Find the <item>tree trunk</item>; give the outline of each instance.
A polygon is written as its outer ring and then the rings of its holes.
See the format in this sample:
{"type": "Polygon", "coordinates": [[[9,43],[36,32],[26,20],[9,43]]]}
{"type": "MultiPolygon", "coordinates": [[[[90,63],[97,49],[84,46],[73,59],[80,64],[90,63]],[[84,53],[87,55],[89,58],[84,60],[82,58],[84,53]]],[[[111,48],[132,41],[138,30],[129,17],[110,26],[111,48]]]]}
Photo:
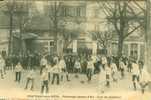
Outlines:
{"type": "Polygon", "coordinates": [[[118,53],[118,58],[122,57],[123,45],[124,40],[121,35],[120,37],[119,35],[118,46],[118,51],[117,55],[118,53]]]}
{"type": "Polygon", "coordinates": [[[9,35],[9,39],[8,52],[8,56],[10,56],[13,52],[13,36],[12,32],[13,28],[13,13],[11,11],[10,16],[10,26],[9,35]]]}
{"type": "Polygon", "coordinates": [[[19,39],[19,43],[20,41],[19,47],[19,51],[20,55],[23,55],[23,44],[22,46],[23,42],[23,36],[22,38],[23,30],[23,22],[22,24],[23,20],[23,16],[21,14],[19,17],[19,26],[20,32],[19,36],[20,34],[19,39]]]}
{"type": "Polygon", "coordinates": [[[54,53],[58,55],[58,24],[56,16],[55,15],[55,19],[53,23],[54,23],[54,53]]]}
{"type": "Polygon", "coordinates": [[[58,38],[58,14],[57,16],[58,11],[56,10],[58,10],[57,6],[58,8],[57,2],[55,2],[54,7],[53,11],[54,9],[54,17],[53,15],[54,19],[53,21],[54,27],[54,54],[55,52],[58,56],[59,54],[59,50],[58,41],[59,43],[58,38]]]}

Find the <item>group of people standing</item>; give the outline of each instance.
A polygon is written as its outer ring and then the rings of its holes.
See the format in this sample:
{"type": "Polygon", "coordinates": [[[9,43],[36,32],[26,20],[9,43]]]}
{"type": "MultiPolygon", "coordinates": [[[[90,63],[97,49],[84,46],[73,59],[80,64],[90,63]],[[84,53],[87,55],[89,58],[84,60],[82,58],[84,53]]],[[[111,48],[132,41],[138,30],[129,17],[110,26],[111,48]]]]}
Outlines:
{"type": "MultiPolygon", "coordinates": [[[[40,71],[39,69],[39,74],[41,78],[41,93],[45,93],[44,92],[48,93],[49,91],[49,83],[51,83],[53,85],[55,82],[58,86],[66,77],[67,82],[71,81],[70,78],[71,74],[73,74],[74,73],[76,78],[80,77],[80,74],[82,74],[86,75],[87,79],[88,84],[89,83],[92,81],[93,75],[97,74],[100,75],[104,72],[105,74],[105,80],[104,80],[106,84],[105,85],[106,87],[110,87],[113,81],[114,82],[118,82],[119,79],[124,79],[126,74],[127,73],[131,75],[132,75],[132,81],[134,89],[135,91],[137,88],[137,84],[138,82],[141,87],[142,93],[144,93],[145,87],[149,84],[150,80],[150,78],[145,66],[144,65],[143,61],[138,61],[137,63],[135,59],[130,59],[122,57],[118,59],[115,57],[114,56],[108,57],[105,55],[99,55],[97,56],[90,56],[84,60],[84,64],[80,57],[74,57],[77,59],[72,60],[73,64],[69,64],[69,59],[67,59],[64,57],[53,56],[53,58],[50,62],[47,58],[47,56],[42,56],[40,60],[39,61],[40,71]],[[85,71],[83,71],[83,64],[85,67],[85,71]]],[[[26,81],[25,89],[27,89],[29,85],[29,84],[31,81],[31,85],[30,89],[33,90],[34,90],[35,79],[37,75],[36,74],[36,69],[35,67],[31,67],[31,68],[27,70],[27,74],[26,81]]],[[[15,66],[15,81],[19,83],[20,83],[21,78],[22,76],[22,72],[24,68],[21,62],[19,60],[15,66]]],[[[0,69],[1,77],[3,80],[4,76],[4,75],[6,63],[5,58],[4,60],[2,56],[0,56],[0,69]]]]}
{"type": "Polygon", "coordinates": [[[121,79],[124,79],[126,75],[127,73],[127,75],[131,75],[132,79],[133,86],[134,90],[137,90],[138,84],[141,88],[143,94],[146,87],[151,81],[150,75],[149,74],[143,61],[137,61],[134,59],[129,59],[122,57],[118,60],[118,64],[117,61],[114,57],[102,57],[102,64],[103,62],[102,67],[103,69],[106,73],[106,86],[109,87],[112,82],[116,82],[121,79]]]}
{"type": "Polygon", "coordinates": [[[66,77],[67,81],[70,81],[69,76],[69,72],[67,70],[65,61],[63,57],[59,59],[57,56],[55,58],[54,56],[53,63],[48,63],[47,59],[44,57],[42,58],[40,64],[41,66],[40,73],[42,80],[42,85],[41,90],[42,94],[44,92],[44,88],[46,88],[46,93],[48,93],[49,89],[49,84],[47,83],[51,82],[51,84],[54,84],[56,80],[56,84],[59,85],[61,80],[62,82],[63,80],[63,78],[66,77]]]}

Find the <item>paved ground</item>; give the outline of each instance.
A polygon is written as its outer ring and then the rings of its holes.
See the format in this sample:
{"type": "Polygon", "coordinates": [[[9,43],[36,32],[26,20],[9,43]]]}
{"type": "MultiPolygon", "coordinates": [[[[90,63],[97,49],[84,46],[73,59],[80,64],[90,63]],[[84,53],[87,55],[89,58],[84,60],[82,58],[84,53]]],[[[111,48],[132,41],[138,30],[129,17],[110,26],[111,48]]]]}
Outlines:
{"type": "MultiPolygon", "coordinates": [[[[151,100],[151,92],[146,92],[143,96],[141,93],[138,85],[138,90],[136,91],[134,91],[131,85],[131,77],[130,73],[126,73],[126,77],[124,79],[120,80],[116,83],[117,82],[112,83],[110,88],[108,88],[104,87],[105,82],[104,81],[104,75],[103,73],[99,75],[94,75],[91,82],[89,84],[85,75],[79,75],[79,78],[75,78],[75,76],[74,74],[70,75],[71,82],[67,82],[65,79],[60,85],[53,85],[49,84],[49,94],[43,94],[43,95],[48,96],[55,96],[52,98],[57,98],[53,100],[61,100],[61,97],[65,98],[62,100],[105,100],[151,100]],[[88,99],[86,96],[92,96],[91,99],[90,98],[88,99]],[[81,97],[77,97],[78,96],[82,96],[81,97]],[[83,83],[80,82],[83,81],[83,83]],[[101,92],[104,91],[104,93],[101,92]],[[76,97],[72,97],[75,96],[77,96],[76,97]]],[[[15,77],[15,73],[12,71],[7,71],[7,74],[6,74],[4,79],[0,79],[0,96],[20,98],[26,98],[27,96],[33,100],[33,95],[39,96],[41,95],[42,96],[42,94],[40,94],[41,83],[40,78],[38,71],[37,70],[37,75],[36,77],[34,91],[26,90],[24,90],[25,85],[26,81],[26,77],[25,79],[27,73],[28,72],[24,71],[22,76],[23,78],[20,83],[17,83],[14,81],[15,77]]],[[[46,98],[42,97],[39,100],[46,100],[46,98]]],[[[52,100],[54,99],[49,99],[52,100]]]]}

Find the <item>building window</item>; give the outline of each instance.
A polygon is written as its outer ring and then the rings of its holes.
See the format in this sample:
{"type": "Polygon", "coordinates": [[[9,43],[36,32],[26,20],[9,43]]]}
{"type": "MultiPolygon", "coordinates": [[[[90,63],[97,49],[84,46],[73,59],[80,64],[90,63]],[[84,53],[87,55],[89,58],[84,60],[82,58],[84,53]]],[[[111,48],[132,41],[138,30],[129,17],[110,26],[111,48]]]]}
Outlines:
{"type": "Polygon", "coordinates": [[[63,10],[64,15],[66,18],[69,14],[69,10],[68,7],[64,7],[63,10]]]}
{"type": "Polygon", "coordinates": [[[133,58],[135,58],[136,61],[138,57],[138,44],[134,43],[132,45],[131,43],[130,54],[133,58]]]}
{"type": "Polygon", "coordinates": [[[85,7],[84,7],[80,6],[82,7],[77,7],[77,16],[80,17],[84,17],[85,15],[85,11],[86,13],[85,7]]]}
{"type": "Polygon", "coordinates": [[[53,41],[48,41],[48,45],[46,47],[49,54],[50,52],[50,54],[54,52],[54,41],[52,40],[53,41]]]}
{"type": "Polygon", "coordinates": [[[80,16],[80,7],[78,7],[77,10],[77,16],[80,16]]]}
{"type": "Polygon", "coordinates": [[[74,17],[76,16],[76,7],[70,7],[69,10],[69,16],[74,17]]]}
{"type": "Polygon", "coordinates": [[[62,9],[61,13],[63,13],[61,15],[65,17],[83,17],[87,14],[86,13],[85,7],[81,6],[63,6],[62,9]]]}
{"type": "Polygon", "coordinates": [[[54,41],[50,41],[49,44],[50,47],[53,47],[54,45],[54,41]]]}

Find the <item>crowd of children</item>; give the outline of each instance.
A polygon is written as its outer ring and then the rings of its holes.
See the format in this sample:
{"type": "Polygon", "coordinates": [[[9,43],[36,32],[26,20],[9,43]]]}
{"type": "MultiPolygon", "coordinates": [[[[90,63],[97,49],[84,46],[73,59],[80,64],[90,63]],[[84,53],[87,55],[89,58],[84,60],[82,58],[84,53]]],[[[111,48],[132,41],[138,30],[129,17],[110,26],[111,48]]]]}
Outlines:
{"type": "MultiPolygon", "coordinates": [[[[45,93],[44,92],[48,93],[49,91],[49,83],[53,84],[52,85],[56,83],[58,86],[66,77],[67,82],[73,81],[70,78],[70,74],[71,74],[75,73],[75,78],[77,78],[82,74],[86,75],[87,79],[86,81],[89,83],[91,82],[94,74],[99,74],[103,72],[105,72],[105,82],[106,82],[105,86],[109,88],[111,86],[112,82],[118,82],[118,80],[126,78],[125,77],[126,73],[132,75],[132,81],[134,89],[135,90],[137,89],[137,85],[136,85],[138,82],[141,88],[143,94],[147,85],[149,84],[150,80],[149,74],[147,71],[145,66],[144,65],[143,61],[138,61],[138,62],[134,59],[128,60],[130,59],[125,59],[122,57],[118,60],[114,58],[116,57],[108,57],[104,55],[98,56],[91,56],[87,59],[86,60],[86,69],[85,73],[83,73],[82,68],[82,64],[80,60],[81,59],[77,57],[73,66],[69,66],[72,67],[73,67],[73,72],[69,71],[68,66],[67,68],[68,62],[63,58],[65,57],[60,57],[60,58],[57,56],[54,57],[52,63],[47,63],[49,62],[44,55],[40,61],[40,65],[39,74],[41,78],[41,93],[45,93]]],[[[28,68],[27,72],[25,89],[29,89],[28,88],[30,82],[31,84],[30,90],[34,90],[35,79],[36,77],[35,68],[33,67],[29,69],[28,68]]],[[[23,69],[22,65],[19,60],[15,67],[15,81],[19,83],[21,83],[20,82],[22,78],[23,69]]],[[[5,61],[1,55],[0,58],[0,68],[1,78],[3,79],[4,77],[5,61]]]]}

